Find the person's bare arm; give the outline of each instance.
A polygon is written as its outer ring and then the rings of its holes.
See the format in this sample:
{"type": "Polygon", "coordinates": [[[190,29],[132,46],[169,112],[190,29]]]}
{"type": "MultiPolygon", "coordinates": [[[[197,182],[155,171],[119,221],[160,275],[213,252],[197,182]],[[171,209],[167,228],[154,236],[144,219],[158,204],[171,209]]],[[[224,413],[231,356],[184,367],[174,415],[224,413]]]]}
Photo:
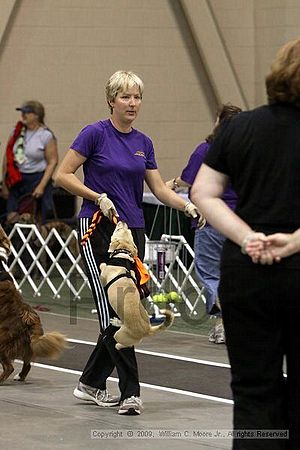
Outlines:
{"type": "Polygon", "coordinates": [[[76,171],[81,167],[86,160],[86,158],[81,155],[76,151],[70,148],[59,166],[56,175],[55,180],[55,184],[62,187],[74,195],[76,195],[89,200],[94,201],[98,198],[100,193],[96,192],[85,186],[83,182],[75,175],[76,171]]]}
{"type": "Polygon", "coordinates": [[[106,193],[102,193],[96,192],[86,186],[79,179],[75,174],[78,169],[87,159],[73,149],[69,149],[60,166],[58,169],[57,174],[55,179],[56,185],[61,186],[74,195],[93,201],[101,210],[103,214],[111,220],[114,218],[120,217],[113,202],[107,197],[106,193]]]}
{"type": "Polygon", "coordinates": [[[191,185],[183,180],[182,181],[181,177],[175,177],[165,183],[168,188],[175,191],[175,192],[179,192],[184,189],[187,188],[191,187],[191,185]]]}
{"type": "Polygon", "coordinates": [[[45,149],[45,157],[47,164],[44,174],[41,180],[34,190],[32,194],[34,197],[38,197],[42,196],[47,185],[49,181],[52,177],[56,167],[58,163],[58,156],[57,143],[56,139],[52,138],[48,143],[45,149]]]}
{"type": "Polygon", "coordinates": [[[204,219],[201,213],[200,214],[195,205],[191,202],[189,200],[187,201],[173,191],[168,188],[163,181],[159,172],[157,169],[152,170],[148,169],[150,170],[146,170],[145,180],[150,189],[157,199],[161,201],[164,204],[172,208],[177,209],[182,211],[189,217],[195,218],[199,215],[199,222],[202,226],[204,222],[204,219]]]}
{"type": "Polygon", "coordinates": [[[1,194],[3,198],[7,199],[9,195],[9,190],[6,185],[5,180],[6,176],[7,164],[6,155],[3,156],[2,167],[2,190],[1,194]]]}
{"type": "Polygon", "coordinates": [[[191,199],[198,209],[202,211],[208,222],[225,236],[237,244],[242,247],[247,237],[255,232],[251,228],[251,227],[235,214],[226,204],[221,198],[222,196],[228,181],[228,177],[226,175],[211,168],[205,164],[203,164],[200,169],[193,184],[191,191],[191,199]]]}
{"type": "Polygon", "coordinates": [[[256,262],[261,262],[261,258],[266,258],[265,253],[267,253],[271,264],[273,261],[280,262],[282,258],[290,256],[300,251],[300,229],[298,229],[293,233],[277,233],[267,236],[265,246],[263,249],[257,248],[257,244],[253,243],[249,241],[246,246],[246,251],[252,258],[256,262]]]}

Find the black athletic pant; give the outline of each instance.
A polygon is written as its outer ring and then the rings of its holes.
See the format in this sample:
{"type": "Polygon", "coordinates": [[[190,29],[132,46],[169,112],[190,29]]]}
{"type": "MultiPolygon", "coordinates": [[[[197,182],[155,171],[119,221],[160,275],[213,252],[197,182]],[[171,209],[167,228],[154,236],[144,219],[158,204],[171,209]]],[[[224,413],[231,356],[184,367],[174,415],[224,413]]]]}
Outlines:
{"type": "Polygon", "coordinates": [[[299,330],[300,316],[300,272],[296,263],[294,268],[284,266],[284,263],[276,263],[271,266],[254,265],[249,259],[249,264],[232,267],[222,265],[219,292],[225,329],[227,346],[232,374],[232,388],[234,400],[234,430],[275,430],[288,429],[289,440],[273,439],[234,439],[233,450],[300,450],[300,334],[299,330]],[[286,357],[288,379],[283,377],[283,360],[286,357]]]}
{"type": "MultiPolygon", "coordinates": [[[[119,329],[110,325],[110,312],[111,308],[100,281],[99,265],[103,262],[107,262],[108,258],[108,249],[111,236],[114,230],[114,225],[109,222],[107,218],[103,218],[92,235],[85,245],[81,247],[81,253],[85,267],[86,272],[92,291],[98,313],[100,328],[100,335],[96,346],[89,358],[87,362],[80,380],[83,383],[101,389],[106,389],[106,381],[116,366],[119,378],[119,386],[122,400],[131,396],[140,396],[140,390],[137,364],[134,347],[126,348],[119,350],[114,349],[116,342],[112,335],[119,329]]],[[[133,238],[138,249],[140,259],[143,260],[145,244],[144,229],[132,229],[133,238]]],[[[79,239],[84,235],[90,225],[91,219],[84,218],[79,220],[79,239]]]]}

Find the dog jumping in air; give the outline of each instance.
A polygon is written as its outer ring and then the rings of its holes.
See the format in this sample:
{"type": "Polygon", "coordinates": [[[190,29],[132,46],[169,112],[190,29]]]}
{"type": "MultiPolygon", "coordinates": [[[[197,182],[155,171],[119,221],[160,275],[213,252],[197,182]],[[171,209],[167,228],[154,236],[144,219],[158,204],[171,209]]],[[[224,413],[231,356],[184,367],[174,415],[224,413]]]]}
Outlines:
{"type": "Polygon", "coordinates": [[[115,340],[117,341],[116,346],[118,350],[138,344],[145,337],[154,335],[165,330],[172,325],[174,318],[173,312],[169,310],[163,310],[161,311],[166,317],[164,322],[155,326],[151,326],[149,317],[141,302],[139,292],[136,283],[135,271],[133,269],[135,263],[134,259],[137,255],[137,248],[133,240],[132,234],[125,222],[118,222],[115,230],[112,236],[109,248],[110,258],[108,263],[103,263],[100,265],[101,275],[101,281],[107,292],[109,303],[119,318],[112,318],[110,324],[121,327],[114,335],[115,340]]]}
{"type": "Polygon", "coordinates": [[[4,370],[0,375],[0,383],[4,382],[11,374],[14,370],[12,363],[14,359],[19,358],[23,360],[23,366],[21,372],[13,378],[18,381],[24,381],[30,370],[31,366],[31,361],[38,357],[44,357],[50,359],[54,359],[58,358],[62,351],[68,347],[66,337],[58,332],[44,333],[39,316],[28,304],[24,303],[21,295],[16,288],[12,278],[6,270],[4,266],[10,253],[10,242],[6,234],[0,224],[0,362],[4,370]]]}

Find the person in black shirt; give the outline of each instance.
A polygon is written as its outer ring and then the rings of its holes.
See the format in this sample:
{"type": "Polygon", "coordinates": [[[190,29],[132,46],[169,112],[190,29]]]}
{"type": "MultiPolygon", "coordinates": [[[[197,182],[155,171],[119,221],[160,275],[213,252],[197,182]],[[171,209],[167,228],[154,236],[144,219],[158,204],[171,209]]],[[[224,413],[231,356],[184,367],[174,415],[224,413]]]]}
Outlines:
{"type": "Polygon", "coordinates": [[[191,198],[212,225],[227,237],[222,253],[219,291],[232,375],[232,388],[234,400],[234,427],[236,434],[233,443],[233,450],[272,450],[300,448],[300,334],[298,330],[300,315],[300,133],[300,37],[282,47],[275,59],[266,81],[268,104],[250,111],[241,113],[224,125],[212,145],[193,185],[191,198]],[[239,199],[234,213],[220,198],[229,179],[239,199]],[[239,439],[237,430],[252,430],[255,439],[239,439]],[[287,378],[283,374],[283,361],[286,357],[287,378]],[[260,439],[264,432],[269,439],[260,439]],[[282,432],[283,439],[278,438],[281,430],[288,430],[282,432]]]}

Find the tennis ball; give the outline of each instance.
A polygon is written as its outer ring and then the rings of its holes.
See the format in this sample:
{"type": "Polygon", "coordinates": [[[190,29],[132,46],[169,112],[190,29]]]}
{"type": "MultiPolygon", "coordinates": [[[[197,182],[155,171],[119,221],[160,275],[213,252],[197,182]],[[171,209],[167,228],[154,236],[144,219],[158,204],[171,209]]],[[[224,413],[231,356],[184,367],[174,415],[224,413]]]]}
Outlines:
{"type": "Polygon", "coordinates": [[[161,294],[155,294],[152,298],[155,303],[159,303],[164,301],[164,294],[160,293],[161,294]]]}
{"type": "Polygon", "coordinates": [[[169,293],[169,297],[171,301],[172,300],[174,302],[178,302],[180,301],[180,297],[177,292],[173,291],[169,293]]]}

